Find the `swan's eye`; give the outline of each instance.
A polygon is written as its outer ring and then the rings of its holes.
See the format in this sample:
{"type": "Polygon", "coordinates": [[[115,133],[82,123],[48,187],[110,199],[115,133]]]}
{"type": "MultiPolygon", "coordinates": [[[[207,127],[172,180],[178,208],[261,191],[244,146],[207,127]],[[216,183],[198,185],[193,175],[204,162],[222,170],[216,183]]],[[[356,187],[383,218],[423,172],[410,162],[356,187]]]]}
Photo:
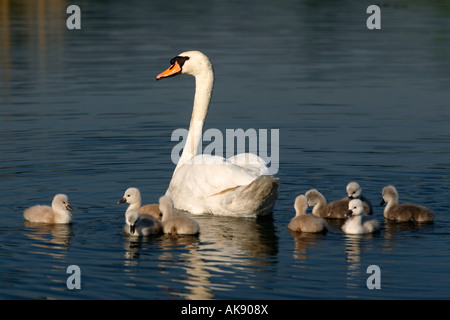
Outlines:
{"type": "Polygon", "coordinates": [[[170,62],[171,66],[170,69],[172,69],[176,61],[178,63],[181,68],[184,65],[185,61],[189,60],[191,58],[187,57],[178,56],[170,60],[170,62]]]}
{"type": "Polygon", "coordinates": [[[132,195],[127,195],[127,197],[130,197],[132,195]]]}

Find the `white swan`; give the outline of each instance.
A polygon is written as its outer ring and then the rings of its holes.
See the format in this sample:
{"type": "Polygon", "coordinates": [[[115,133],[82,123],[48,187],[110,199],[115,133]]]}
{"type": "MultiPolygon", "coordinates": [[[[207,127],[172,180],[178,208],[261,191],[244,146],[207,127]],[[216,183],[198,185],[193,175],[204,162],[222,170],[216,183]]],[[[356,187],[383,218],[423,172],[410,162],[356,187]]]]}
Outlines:
{"type": "Polygon", "coordinates": [[[172,234],[173,235],[177,234],[194,235],[199,234],[200,230],[199,224],[194,220],[189,218],[190,217],[180,215],[176,216],[173,215],[174,205],[172,199],[168,196],[162,196],[159,200],[159,208],[162,213],[162,221],[163,229],[164,233],[172,234]]]}
{"type": "Polygon", "coordinates": [[[182,154],[175,169],[166,194],[172,198],[175,208],[196,214],[209,213],[217,215],[240,216],[262,216],[271,214],[278,194],[278,179],[268,175],[268,170],[262,158],[252,154],[240,154],[228,159],[216,156],[197,154],[202,137],[202,133],[213,89],[214,78],[212,66],[208,58],[199,51],[189,51],[180,54],[171,60],[171,66],[155,78],[158,80],[180,74],[188,74],[194,76],[196,85],[193,110],[188,133],[182,154]],[[242,165],[243,159],[247,161],[242,165]]]}
{"type": "Polygon", "coordinates": [[[35,223],[58,224],[70,224],[72,221],[72,217],[70,211],[73,211],[73,209],[69,203],[67,195],[63,194],[58,194],[54,196],[51,207],[44,205],[36,205],[29,208],[24,211],[24,218],[29,221],[35,223]]]}
{"type": "Polygon", "coordinates": [[[143,217],[139,214],[138,210],[127,208],[125,215],[125,219],[126,223],[124,227],[124,232],[129,235],[134,236],[145,236],[158,234],[162,232],[162,227],[161,222],[157,219],[150,215],[147,215],[143,217]]]}
{"type": "Polygon", "coordinates": [[[294,206],[296,212],[296,216],[292,219],[288,225],[288,229],[292,231],[298,232],[319,233],[328,231],[328,226],[325,220],[321,218],[311,214],[307,214],[306,211],[308,206],[307,203],[307,199],[305,195],[300,195],[295,199],[294,206]]]}
{"type": "Polygon", "coordinates": [[[129,203],[128,209],[133,209],[138,211],[140,215],[150,215],[159,220],[161,220],[161,214],[159,210],[159,204],[150,204],[141,206],[142,199],[141,201],[141,194],[139,188],[129,187],[125,192],[122,198],[117,202],[118,204],[125,203],[129,203]]]}
{"type": "Polygon", "coordinates": [[[413,221],[414,222],[432,222],[434,219],[434,213],[426,207],[420,205],[409,203],[404,203],[399,206],[399,200],[398,193],[395,187],[390,185],[383,188],[382,193],[382,198],[381,205],[387,204],[384,210],[384,217],[389,220],[393,220],[399,222],[413,221]]]}
{"type": "Polygon", "coordinates": [[[376,232],[380,229],[380,225],[378,221],[374,218],[369,216],[363,216],[364,207],[363,202],[359,199],[354,199],[349,202],[347,215],[350,216],[347,220],[342,227],[343,232],[349,234],[364,234],[376,232]]]}

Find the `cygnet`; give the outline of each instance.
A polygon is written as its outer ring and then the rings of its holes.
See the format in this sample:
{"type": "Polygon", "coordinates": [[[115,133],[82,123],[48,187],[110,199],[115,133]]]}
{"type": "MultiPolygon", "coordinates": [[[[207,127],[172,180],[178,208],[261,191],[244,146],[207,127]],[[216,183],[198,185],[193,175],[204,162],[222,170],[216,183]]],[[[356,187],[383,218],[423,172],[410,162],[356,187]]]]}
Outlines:
{"type": "Polygon", "coordinates": [[[72,216],[70,212],[74,210],[69,203],[67,195],[63,194],[56,194],[53,199],[51,207],[44,205],[36,205],[29,208],[24,211],[24,218],[29,221],[34,223],[57,224],[70,224],[72,221],[72,216]]]}
{"type": "Polygon", "coordinates": [[[321,218],[311,214],[307,214],[306,211],[308,206],[307,203],[307,199],[305,195],[300,195],[295,198],[294,207],[296,212],[296,216],[291,220],[287,228],[292,231],[298,232],[319,233],[328,231],[328,226],[325,220],[321,218]]]}
{"type": "Polygon", "coordinates": [[[349,217],[342,227],[343,232],[349,234],[363,234],[372,233],[380,230],[380,223],[375,218],[367,216],[363,216],[363,212],[364,208],[363,202],[359,199],[354,199],[349,202],[348,210],[347,214],[349,217]]]}
{"type": "Polygon", "coordinates": [[[174,216],[174,205],[172,199],[168,196],[162,196],[159,200],[159,209],[162,214],[162,218],[163,232],[169,234],[176,235],[174,234],[183,235],[195,235],[200,232],[200,228],[198,223],[194,220],[186,216],[180,215],[174,216]]]}
{"type": "Polygon", "coordinates": [[[328,204],[327,209],[327,218],[346,218],[346,215],[348,208],[349,201],[353,199],[361,199],[363,203],[364,207],[364,214],[369,215],[373,214],[372,206],[369,200],[362,195],[362,190],[360,186],[357,182],[352,181],[346,185],[347,197],[341,198],[343,199],[333,201],[328,204]]]}
{"type": "Polygon", "coordinates": [[[162,226],[160,221],[152,216],[148,215],[143,217],[139,214],[138,210],[128,208],[125,214],[126,222],[124,228],[124,232],[129,235],[134,236],[145,236],[159,234],[162,230],[162,226]]]}
{"type": "Polygon", "coordinates": [[[399,205],[399,198],[398,193],[395,187],[390,185],[383,188],[382,193],[382,200],[380,204],[382,205],[386,204],[384,211],[384,217],[389,220],[400,222],[412,221],[413,222],[430,222],[434,221],[435,214],[430,210],[424,206],[410,203],[404,203],[399,205]]]}
{"type": "Polygon", "coordinates": [[[123,196],[123,198],[118,201],[118,204],[125,203],[129,203],[129,209],[133,209],[138,211],[140,215],[144,216],[149,215],[153,216],[159,220],[161,220],[161,215],[158,204],[150,204],[141,206],[141,194],[138,188],[131,187],[126,190],[123,196]]]}

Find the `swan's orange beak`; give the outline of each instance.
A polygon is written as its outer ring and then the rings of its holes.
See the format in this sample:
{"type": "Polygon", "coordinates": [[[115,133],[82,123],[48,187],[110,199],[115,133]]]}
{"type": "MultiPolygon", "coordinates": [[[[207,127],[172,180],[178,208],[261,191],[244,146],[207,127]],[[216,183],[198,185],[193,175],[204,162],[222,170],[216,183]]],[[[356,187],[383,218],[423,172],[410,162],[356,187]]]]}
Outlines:
{"type": "Polygon", "coordinates": [[[180,74],[182,70],[180,65],[179,65],[177,61],[175,61],[168,69],[156,76],[156,80],[159,80],[165,78],[174,76],[180,74]]]}

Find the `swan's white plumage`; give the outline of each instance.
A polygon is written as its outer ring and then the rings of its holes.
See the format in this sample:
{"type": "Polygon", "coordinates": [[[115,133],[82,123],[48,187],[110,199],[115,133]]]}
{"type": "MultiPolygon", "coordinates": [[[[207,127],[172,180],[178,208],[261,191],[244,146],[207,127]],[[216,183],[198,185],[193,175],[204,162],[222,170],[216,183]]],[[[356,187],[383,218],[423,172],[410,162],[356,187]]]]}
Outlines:
{"type": "Polygon", "coordinates": [[[187,51],[174,58],[172,65],[169,69],[157,76],[157,80],[181,73],[189,74],[195,77],[196,85],[193,110],[188,134],[183,152],[175,169],[169,186],[165,194],[171,197],[176,208],[196,214],[209,213],[217,215],[240,216],[259,216],[271,214],[274,205],[278,194],[278,179],[268,175],[268,169],[263,159],[253,154],[240,154],[226,159],[221,157],[208,155],[196,155],[201,141],[204,122],[206,117],[213,88],[214,78],[212,67],[208,58],[199,51],[187,51]]]}

